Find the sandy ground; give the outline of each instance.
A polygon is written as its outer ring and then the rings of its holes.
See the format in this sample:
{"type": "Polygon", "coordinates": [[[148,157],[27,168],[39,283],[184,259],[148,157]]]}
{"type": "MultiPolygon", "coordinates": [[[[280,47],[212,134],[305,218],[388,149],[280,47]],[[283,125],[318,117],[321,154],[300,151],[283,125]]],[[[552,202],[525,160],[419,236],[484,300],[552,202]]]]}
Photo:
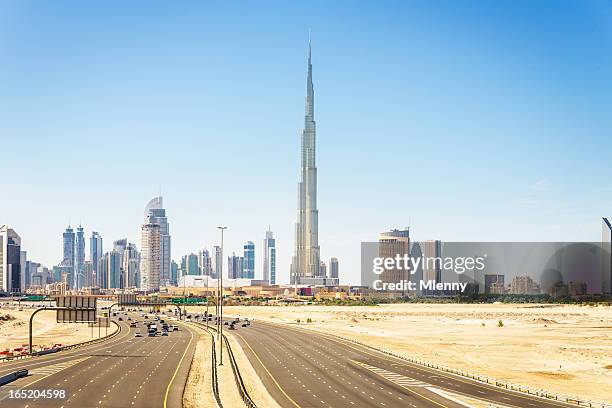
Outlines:
{"type": "MultiPolygon", "coordinates": [[[[94,328],[92,338],[92,329],[86,324],[56,324],[56,313],[52,311],[42,311],[35,316],[33,326],[33,343],[40,346],[44,345],[51,346],[56,343],[60,343],[66,345],[87,341],[98,337],[98,327],[94,328]]],[[[14,317],[14,320],[0,321],[0,350],[10,349],[21,346],[28,343],[28,333],[29,319],[34,309],[24,308],[20,312],[17,307],[11,308],[4,306],[0,311],[0,315],[10,315],[14,317]]],[[[109,335],[116,329],[116,326],[111,324],[107,331],[109,335]]],[[[103,337],[106,333],[106,328],[102,328],[100,332],[103,337]]]]}
{"type": "Polygon", "coordinates": [[[208,407],[215,407],[216,403],[211,386],[212,379],[211,372],[211,336],[203,331],[199,336],[185,389],[183,395],[183,405],[185,408],[208,407]]]}
{"type": "Polygon", "coordinates": [[[365,307],[312,306],[280,306],[224,307],[224,314],[295,324],[297,319],[301,320],[300,326],[322,330],[363,340],[375,345],[426,360],[512,382],[562,394],[595,400],[611,400],[612,378],[612,307],[545,305],[517,305],[499,304],[487,305],[397,304],[365,307]],[[313,323],[306,323],[307,318],[313,319],[313,323]],[[497,325],[501,319],[503,327],[497,325]]]}

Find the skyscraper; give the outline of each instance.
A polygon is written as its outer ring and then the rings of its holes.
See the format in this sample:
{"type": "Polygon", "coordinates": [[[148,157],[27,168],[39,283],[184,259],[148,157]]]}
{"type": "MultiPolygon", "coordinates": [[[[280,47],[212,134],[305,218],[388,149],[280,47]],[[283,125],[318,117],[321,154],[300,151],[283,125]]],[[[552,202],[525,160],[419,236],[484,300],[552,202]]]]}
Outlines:
{"type": "Polygon", "coordinates": [[[75,234],[73,230],[70,225],[66,229],[66,230],[63,234],[63,258],[59,266],[65,267],[64,283],[66,283],[67,288],[73,288],[75,283],[75,258],[76,254],[75,241],[75,234]]]}
{"type": "Polygon", "coordinates": [[[185,266],[183,271],[183,275],[193,275],[195,276],[200,275],[199,266],[198,255],[193,253],[192,253],[185,256],[185,266]]]}
{"type": "MultiPolygon", "coordinates": [[[[394,229],[390,231],[381,233],[379,237],[379,256],[382,258],[390,258],[409,256],[410,252],[410,243],[409,228],[407,227],[403,230],[394,229]]],[[[396,265],[389,269],[385,269],[380,275],[380,280],[384,283],[399,283],[410,278],[410,271],[404,266],[398,268],[396,265]]],[[[402,290],[402,294],[404,294],[405,290],[402,290]]]]}
{"type": "Polygon", "coordinates": [[[332,278],[339,278],[339,266],[338,259],[336,258],[332,258],[330,259],[329,268],[329,277],[332,278]]]}
{"type": "Polygon", "coordinates": [[[160,225],[153,223],[147,222],[141,226],[141,249],[140,272],[140,289],[148,291],[158,291],[160,286],[160,276],[161,240],[160,225]]]}
{"type": "Polygon", "coordinates": [[[158,224],[160,227],[160,265],[159,269],[160,277],[160,281],[169,282],[171,273],[170,269],[171,259],[171,237],[169,233],[169,224],[166,216],[166,212],[163,206],[163,198],[159,196],[152,199],[146,206],[144,214],[145,223],[158,224]]]}
{"type": "Polygon", "coordinates": [[[98,270],[99,270],[100,260],[103,255],[103,245],[102,238],[98,232],[92,230],[92,235],[90,239],[90,260],[92,264],[92,279],[91,286],[96,286],[100,287],[101,275],[98,270]]]}
{"type": "Polygon", "coordinates": [[[0,228],[0,291],[6,293],[19,292],[21,285],[21,259],[21,239],[17,233],[12,229],[5,225],[0,228]]]}
{"type": "Polygon", "coordinates": [[[314,91],[312,79],[311,46],[309,41],[307,76],[307,91],[305,109],[305,124],[301,134],[301,180],[298,185],[298,219],[295,232],[295,250],[291,267],[291,282],[305,282],[310,278],[320,276],[320,248],[318,242],[317,180],[316,155],[316,124],[314,118],[314,91]]]}
{"type": "Polygon", "coordinates": [[[170,277],[171,284],[176,285],[177,285],[178,279],[178,269],[179,271],[178,265],[173,259],[171,262],[171,279],[170,277]]]}
{"type": "Polygon", "coordinates": [[[213,248],[214,256],[213,263],[214,261],[213,270],[213,276],[211,276],[215,279],[217,279],[221,276],[222,264],[222,256],[221,247],[219,246],[214,246],[213,248]]]}
{"type": "Polygon", "coordinates": [[[140,254],[137,249],[136,244],[132,243],[127,243],[123,252],[122,259],[122,275],[123,287],[128,288],[138,287],[140,284],[140,254]]]}
{"type": "Polygon", "coordinates": [[[24,292],[26,288],[26,281],[30,280],[26,277],[28,270],[27,251],[20,251],[20,292],[24,292]]]}
{"type": "Polygon", "coordinates": [[[209,251],[205,248],[199,253],[199,259],[200,263],[199,267],[202,275],[207,276],[211,276],[212,274],[212,264],[210,255],[209,251]]]}
{"type": "Polygon", "coordinates": [[[85,253],[85,246],[84,229],[80,224],[77,228],[76,239],[75,268],[75,288],[79,289],[84,286],[84,275],[85,253]]]}
{"type": "Polygon", "coordinates": [[[123,288],[122,276],[121,271],[121,254],[114,250],[113,251],[107,252],[104,256],[104,271],[106,275],[106,279],[105,280],[107,284],[106,289],[114,289],[123,288]]]}
{"type": "Polygon", "coordinates": [[[232,256],[228,257],[228,279],[239,279],[244,278],[244,257],[236,256],[233,252],[232,256]]]}
{"type": "Polygon", "coordinates": [[[266,232],[266,236],[264,240],[263,251],[264,258],[263,261],[263,280],[268,282],[272,285],[276,285],[276,253],[275,240],[273,237],[273,232],[268,229],[266,232]]]}
{"type": "Polygon", "coordinates": [[[254,279],[255,275],[255,244],[251,241],[247,241],[243,247],[244,252],[243,253],[244,260],[243,273],[241,277],[249,279],[254,279]]]}

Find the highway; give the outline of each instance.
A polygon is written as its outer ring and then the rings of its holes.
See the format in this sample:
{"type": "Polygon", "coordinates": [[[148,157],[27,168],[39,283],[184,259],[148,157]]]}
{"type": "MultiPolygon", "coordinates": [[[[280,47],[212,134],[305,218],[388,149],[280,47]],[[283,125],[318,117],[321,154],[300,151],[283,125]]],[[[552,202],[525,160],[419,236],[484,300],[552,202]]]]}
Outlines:
{"type": "Polygon", "coordinates": [[[446,373],[416,365],[334,337],[284,325],[257,321],[245,328],[239,327],[230,333],[235,336],[257,373],[272,396],[282,407],[292,408],[321,407],[409,407],[456,408],[470,406],[461,397],[466,396],[496,407],[545,408],[571,407],[571,405],[508,391],[446,373]]]}
{"type": "Polygon", "coordinates": [[[147,337],[147,331],[140,316],[136,312],[128,314],[139,322],[137,328],[130,328],[127,321],[119,322],[122,331],[110,340],[84,347],[43,356],[3,363],[0,364],[0,375],[20,369],[29,369],[29,375],[0,388],[0,404],[3,408],[20,407],[76,407],[115,407],[119,408],[136,407],[181,407],[183,389],[189,370],[199,332],[194,329],[179,323],[180,331],[170,331],[168,336],[147,337]],[[66,390],[66,398],[33,398],[27,399],[11,398],[9,390],[66,390]],[[134,337],[137,330],[141,332],[144,337],[134,337]]]}

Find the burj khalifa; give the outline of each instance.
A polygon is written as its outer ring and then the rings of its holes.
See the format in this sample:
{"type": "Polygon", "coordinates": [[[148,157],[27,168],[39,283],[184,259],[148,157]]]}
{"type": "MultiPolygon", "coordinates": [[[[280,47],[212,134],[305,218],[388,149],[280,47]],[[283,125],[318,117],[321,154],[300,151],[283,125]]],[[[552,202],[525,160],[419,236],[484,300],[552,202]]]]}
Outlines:
{"type": "Polygon", "coordinates": [[[316,157],[316,124],[314,118],[314,91],[312,79],[311,45],[309,40],[306,102],[305,107],[305,124],[301,134],[301,180],[298,185],[298,218],[295,233],[295,250],[291,267],[291,283],[302,283],[320,275],[320,248],[318,242],[317,178],[316,157]]]}

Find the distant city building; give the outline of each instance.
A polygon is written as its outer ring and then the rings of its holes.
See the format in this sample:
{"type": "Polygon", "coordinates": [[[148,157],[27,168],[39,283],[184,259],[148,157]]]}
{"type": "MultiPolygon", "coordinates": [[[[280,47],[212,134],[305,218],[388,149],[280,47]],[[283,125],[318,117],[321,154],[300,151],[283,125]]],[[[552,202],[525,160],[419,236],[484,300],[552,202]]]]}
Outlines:
{"type": "Polygon", "coordinates": [[[179,269],[178,265],[173,259],[171,262],[171,284],[176,285],[178,282],[179,277],[178,273],[179,269]]]}
{"type": "Polygon", "coordinates": [[[330,259],[329,268],[329,273],[328,277],[333,278],[339,278],[339,266],[338,259],[336,258],[332,258],[330,259]]]}
{"type": "MultiPolygon", "coordinates": [[[[379,237],[379,257],[384,258],[394,258],[399,255],[400,257],[409,256],[410,254],[410,238],[409,229],[407,226],[405,229],[401,230],[396,229],[386,232],[381,233],[379,237]]],[[[397,264],[390,269],[386,269],[379,275],[379,279],[384,283],[398,283],[410,280],[410,271],[405,268],[397,268],[397,264]]],[[[401,293],[405,294],[404,289],[401,293]]]]}
{"type": "Polygon", "coordinates": [[[145,223],[156,224],[160,226],[160,256],[159,261],[160,265],[159,270],[160,276],[160,280],[170,280],[171,249],[171,237],[169,231],[169,223],[166,215],[166,211],[163,207],[163,198],[160,196],[152,199],[146,206],[144,215],[145,223]]]}
{"type": "Polygon", "coordinates": [[[114,251],[107,252],[104,256],[104,273],[106,277],[105,281],[107,285],[102,288],[109,289],[116,289],[123,288],[122,276],[121,267],[121,255],[118,251],[112,250],[114,251]]]}
{"type": "Polygon", "coordinates": [[[103,256],[103,245],[102,238],[98,232],[92,230],[92,235],[90,239],[90,259],[92,266],[92,281],[91,286],[96,287],[100,287],[100,280],[101,276],[98,272],[98,268],[100,264],[100,260],[103,256]]]}
{"type": "Polygon", "coordinates": [[[485,294],[500,294],[505,293],[504,286],[504,275],[492,274],[484,274],[484,286],[485,294]]]}
{"type": "Polygon", "coordinates": [[[53,267],[53,278],[54,282],[63,284],[67,287],[72,287],[73,273],[73,266],[67,266],[59,265],[53,267]]]}
{"type": "Polygon", "coordinates": [[[561,282],[555,282],[557,283],[553,284],[550,290],[549,294],[554,298],[565,297],[569,296],[569,288],[567,283],[561,282]]]}
{"type": "Polygon", "coordinates": [[[41,266],[41,264],[36,262],[27,260],[26,263],[26,269],[25,278],[26,282],[25,287],[27,289],[32,287],[32,276],[39,272],[38,271],[38,270],[41,266]]]}
{"type": "MultiPolygon", "coordinates": [[[[62,266],[71,268],[70,274],[74,274],[75,268],[75,258],[76,254],[75,239],[75,234],[73,229],[69,225],[63,234],[63,258],[60,264],[62,266]]],[[[68,288],[72,288],[74,284],[74,277],[70,276],[68,280],[65,283],[69,284],[68,288]]]]}
{"type": "Polygon", "coordinates": [[[209,251],[205,248],[201,251],[200,251],[198,259],[199,259],[199,267],[202,275],[211,277],[212,273],[212,259],[211,259],[209,251]]]}
{"type": "Polygon", "coordinates": [[[213,249],[214,256],[213,261],[213,276],[211,276],[215,279],[217,279],[221,276],[222,266],[222,254],[221,247],[219,246],[214,246],[213,249]]]}
{"type": "Polygon", "coordinates": [[[437,282],[442,282],[442,267],[441,263],[442,253],[442,244],[440,240],[427,240],[420,243],[420,249],[424,260],[428,260],[422,265],[423,279],[424,281],[434,280],[437,282]],[[437,259],[441,259],[438,263],[437,259]]]}
{"type": "Polygon", "coordinates": [[[533,295],[540,294],[540,286],[533,279],[528,276],[517,276],[512,279],[510,286],[510,294],[524,294],[533,295]]]}
{"type": "Polygon", "coordinates": [[[82,286],[87,287],[91,287],[95,286],[93,279],[94,275],[93,274],[93,265],[91,261],[85,261],[83,269],[83,281],[82,286]]]}
{"type": "Polygon", "coordinates": [[[85,244],[84,229],[81,224],[77,228],[76,237],[75,250],[75,288],[79,289],[84,286],[83,280],[84,280],[85,249],[85,244]]]}
{"type": "Polygon", "coordinates": [[[276,249],[275,240],[273,236],[273,232],[268,228],[268,231],[266,231],[266,236],[264,240],[263,251],[263,280],[268,282],[272,285],[276,285],[276,249]]]}
{"type": "Polygon", "coordinates": [[[324,277],[328,277],[327,274],[327,266],[325,262],[324,261],[320,261],[319,274],[319,276],[324,277]]]}
{"type": "Polygon", "coordinates": [[[19,291],[21,292],[25,292],[26,286],[26,279],[27,281],[26,275],[28,271],[27,251],[20,251],[20,287],[19,291]]]}
{"type": "Polygon", "coordinates": [[[290,270],[290,280],[292,284],[296,282],[307,284],[307,279],[320,277],[320,249],[318,241],[317,179],[316,154],[316,124],[314,118],[314,90],[312,76],[311,49],[309,42],[307,69],[307,86],[305,110],[305,121],[301,136],[301,179],[298,185],[298,215],[295,230],[295,248],[290,270]]]}
{"type": "Polygon", "coordinates": [[[228,279],[242,279],[244,271],[244,258],[237,256],[233,252],[232,256],[228,257],[228,279]]]}
{"type": "Polygon", "coordinates": [[[141,250],[140,273],[140,289],[148,291],[158,291],[160,286],[160,276],[161,240],[160,225],[155,223],[144,223],[141,228],[141,250]]]}
{"type": "Polygon", "coordinates": [[[126,288],[135,288],[140,286],[140,255],[135,243],[127,243],[123,252],[123,255],[121,259],[122,265],[123,287],[126,288]]]}
{"type": "Polygon", "coordinates": [[[247,241],[244,245],[243,249],[244,251],[244,261],[243,274],[240,278],[251,279],[255,279],[255,244],[251,241],[247,241]]]}
{"type": "Polygon", "coordinates": [[[199,266],[198,255],[193,253],[192,253],[185,256],[185,260],[186,260],[183,274],[186,275],[200,275],[199,266]]]}
{"type": "Polygon", "coordinates": [[[0,227],[0,291],[6,293],[19,292],[21,287],[21,239],[17,233],[6,225],[0,227]]]}

